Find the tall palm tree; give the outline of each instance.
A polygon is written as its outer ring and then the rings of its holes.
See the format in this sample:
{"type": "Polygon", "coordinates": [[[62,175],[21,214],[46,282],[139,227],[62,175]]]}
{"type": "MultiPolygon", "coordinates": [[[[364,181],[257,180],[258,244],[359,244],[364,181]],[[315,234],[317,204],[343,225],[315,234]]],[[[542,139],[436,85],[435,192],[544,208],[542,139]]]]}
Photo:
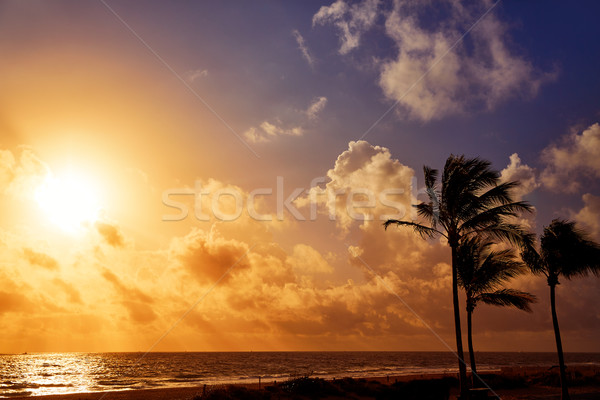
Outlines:
{"type": "Polygon", "coordinates": [[[466,296],[467,326],[467,335],[473,386],[476,386],[476,365],[472,337],[472,313],[479,302],[496,306],[511,306],[531,313],[530,303],[535,302],[537,297],[529,293],[513,289],[502,288],[503,284],[508,280],[524,272],[525,265],[516,259],[513,249],[507,249],[492,251],[493,241],[482,242],[477,236],[465,239],[458,247],[458,283],[465,290],[466,296]]]}
{"type": "Polygon", "coordinates": [[[577,276],[585,276],[591,273],[600,275],[600,245],[590,240],[585,232],[576,228],[573,222],[555,219],[544,230],[541,240],[539,251],[530,243],[522,252],[522,258],[533,273],[545,275],[550,289],[550,296],[551,312],[559,362],[562,396],[562,400],[570,400],[569,396],[562,345],[556,310],[556,287],[559,283],[559,277],[570,279],[577,276]]]}
{"type": "Polygon", "coordinates": [[[464,238],[474,235],[487,236],[516,243],[520,243],[528,237],[520,226],[508,223],[507,218],[513,217],[522,212],[531,210],[531,206],[526,202],[514,201],[511,192],[519,184],[515,182],[500,182],[500,173],[491,169],[490,162],[477,158],[468,159],[463,156],[450,155],[445,164],[441,181],[441,189],[437,185],[438,171],[425,166],[424,170],[426,191],[429,201],[416,204],[417,213],[426,223],[389,219],[384,224],[386,229],[392,224],[411,227],[424,238],[433,238],[440,235],[446,238],[451,249],[452,261],[452,291],[456,342],[462,399],[467,397],[466,365],[464,361],[458,294],[457,261],[457,250],[459,242],[464,238]]]}

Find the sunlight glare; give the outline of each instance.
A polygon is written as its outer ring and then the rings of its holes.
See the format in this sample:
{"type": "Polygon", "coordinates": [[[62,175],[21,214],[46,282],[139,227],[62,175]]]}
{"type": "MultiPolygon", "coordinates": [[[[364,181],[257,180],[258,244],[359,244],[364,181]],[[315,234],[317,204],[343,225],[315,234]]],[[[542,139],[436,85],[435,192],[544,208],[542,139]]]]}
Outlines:
{"type": "Polygon", "coordinates": [[[98,201],[98,193],[96,189],[89,180],[83,177],[70,174],[62,178],[48,175],[43,183],[38,189],[35,197],[39,205],[51,222],[63,230],[71,232],[75,231],[86,223],[93,223],[99,218],[100,207],[98,201]]]}

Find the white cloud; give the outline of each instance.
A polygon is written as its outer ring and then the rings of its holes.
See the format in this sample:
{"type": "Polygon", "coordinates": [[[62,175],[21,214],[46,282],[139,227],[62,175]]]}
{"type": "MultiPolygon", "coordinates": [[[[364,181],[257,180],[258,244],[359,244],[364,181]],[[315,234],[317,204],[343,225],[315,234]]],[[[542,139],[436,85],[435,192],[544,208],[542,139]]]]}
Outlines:
{"type": "Polygon", "coordinates": [[[326,97],[321,96],[313,100],[313,101],[310,105],[306,111],[308,118],[312,120],[316,119],[325,107],[328,101],[326,97]]]}
{"type": "Polygon", "coordinates": [[[587,229],[589,233],[593,235],[596,240],[600,240],[600,196],[596,196],[586,192],[582,197],[585,206],[575,214],[573,215],[573,219],[587,229]]]}
{"type": "Polygon", "coordinates": [[[200,79],[205,78],[207,77],[209,73],[207,69],[195,69],[197,70],[192,70],[188,71],[185,75],[187,79],[189,82],[193,82],[200,79]]]}
{"type": "MultiPolygon", "coordinates": [[[[502,170],[500,179],[504,182],[511,181],[516,181],[521,184],[513,190],[514,199],[518,201],[522,200],[523,197],[537,189],[541,185],[537,177],[537,171],[528,165],[522,163],[521,159],[517,153],[513,153],[510,157],[510,163],[502,170]]],[[[515,218],[513,222],[531,228],[535,227],[536,217],[536,211],[534,206],[533,212],[529,213],[523,213],[519,216],[515,218]]]]}
{"type": "Polygon", "coordinates": [[[251,127],[245,131],[243,135],[249,142],[256,143],[262,143],[271,141],[280,136],[302,136],[305,131],[305,127],[307,123],[306,118],[310,121],[315,120],[325,107],[327,103],[327,98],[322,96],[314,99],[306,110],[295,110],[293,113],[296,120],[295,123],[285,123],[278,119],[272,120],[265,120],[256,127],[251,127]]]}
{"type": "Polygon", "coordinates": [[[521,184],[514,190],[515,197],[520,200],[526,195],[532,192],[540,186],[540,184],[536,177],[536,170],[528,165],[522,163],[521,159],[517,153],[513,153],[510,157],[510,162],[508,166],[501,171],[501,179],[503,182],[512,181],[517,181],[521,184]]]}
{"type": "Polygon", "coordinates": [[[248,141],[252,143],[259,143],[268,141],[268,139],[260,133],[262,132],[255,127],[251,127],[243,133],[243,135],[247,141],[248,141]]]}
{"type": "Polygon", "coordinates": [[[282,126],[280,121],[272,122],[264,121],[257,127],[252,127],[244,132],[244,137],[249,141],[253,143],[261,143],[270,141],[277,137],[285,135],[290,136],[301,136],[304,132],[300,126],[295,126],[287,129],[282,126]]]}
{"type": "Polygon", "coordinates": [[[265,121],[259,127],[268,135],[272,137],[283,135],[300,136],[303,134],[302,128],[298,127],[293,127],[289,129],[284,129],[280,127],[265,121]]]}
{"type": "Polygon", "coordinates": [[[351,141],[347,149],[339,155],[333,168],[327,172],[328,182],[325,186],[325,192],[319,187],[311,188],[307,197],[300,198],[295,202],[299,206],[305,206],[311,203],[316,203],[326,206],[325,214],[335,215],[336,222],[343,232],[347,232],[353,222],[359,221],[362,225],[376,223],[378,229],[383,221],[379,219],[383,215],[403,213],[396,218],[409,217],[408,213],[412,210],[412,180],[415,172],[409,167],[392,158],[389,149],[378,146],[374,146],[365,141],[351,141]],[[361,205],[361,203],[371,203],[371,205],[361,205]],[[390,205],[393,201],[394,207],[390,205]]]}
{"type": "Polygon", "coordinates": [[[324,25],[330,23],[334,25],[337,29],[341,44],[339,51],[340,54],[346,54],[359,46],[362,34],[372,27],[377,17],[378,0],[365,0],[361,3],[350,6],[343,0],[338,0],[329,6],[322,6],[319,10],[313,17],[313,26],[317,24],[324,25]]]}
{"type": "Polygon", "coordinates": [[[293,30],[292,33],[304,58],[307,62],[311,68],[313,68],[315,62],[306,44],[304,39],[298,30],[293,30]]]}
{"type": "Polygon", "coordinates": [[[600,178],[600,124],[596,123],[587,128],[580,134],[576,132],[563,137],[560,144],[553,144],[545,148],[542,152],[542,159],[547,164],[545,169],[542,172],[541,178],[543,185],[552,190],[572,193],[577,191],[581,186],[581,180],[584,178],[600,178]]]}
{"type": "MultiPolygon", "coordinates": [[[[326,213],[334,211],[337,226],[345,241],[350,242],[347,247],[348,262],[363,271],[368,282],[375,279],[374,272],[397,294],[411,304],[422,318],[436,320],[446,312],[445,295],[449,295],[451,278],[447,271],[449,248],[437,241],[427,242],[409,228],[401,227],[390,227],[386,232],[382,225],[386,215],[398,213],[395,218],[410,221],[413,216],[411,212],[416,201],[413,189],[416,183],[414,170],[393,158],[388,148],[372,145],[365,141],[353,141],[348,144],[348,148],[337,157],[333,168],[327,172],[328,182],[325,186],[326,192],[335,194],[334,198],[321,194],[322,188],[313,188],[309,194],[297,203],[305,203],[312,197],[327,208],[326,213]],[[374,207],[353,207],[354,212],[365,217],[356,219],[349,214],[347,204],[351,192],[361,192],[361,188],[372,193],[378,201],[381,193],[391,190],[396,194],[386,197],[395,202],[396,209],[376,201],[374,207]]],[[[402,311],[402,320],[415,327],[423,326],[413,314],[402,311]]],[[[394,302],[384,299],[383,308],[393,308],[394,302]]]]}
{"type": "Polygon", "coordinates": [[[449,19],[436,25],[434,29],[423,24],[420,15],[435,7],[441,7],[440,3],[420,4],[417,8],[413,2],[397,1],[385,24],[388,36],[393,39],[398,49],[398,54],[395,59],[384,62],[381,66],[380,85],[385,95],[403,107],[411,118],[427,121],[465,112],[481,105],[490,110],[504,100],[515,95],[534,96],[543,82],[551,78],[554,74],[544,74],[536,71],[529,61],[511,51],[507,46],[507,28],[492,12],[484,17],[465,39],[470,41],[469,46],[465,46],[461,43],[452,48],[457,39],[484,13],[489,5],[477,3],[472,7],[464,7],[460,2],[446,1],[444,6],[450,7],[449,19]]]}
{"type": "MultiPolygon", "coordinates": [[[[453,0],[444,0],[437,2],[416,2],[408,0],[396,0],[391,11],[385,13],[385,33],[396,44],[397,56],[380,63],[379,85],[387,98],[398,103],[410,118],[427,121],[479,109],[491,109],[507,99],[515,96],[534,97],[542,83],[554,78],[557,73],[541,73],[527,60],[509,49],[508,42],[507,26],[496,17],[493,11],[478,20],[491,6],[491,2],[479,2],[466,5],[453,0]],[[429,14],[436,14],[441,7],[445,8],[447,18],[432,25],[425,22],[431,19],[423,17],[429,14]],[[464,39],[466,46],[461,39],[475,21],[479,21],[464,39]]],[[[338,0],[329,6],[323,6],[313,17],[313,24],[331,24],[337,28],[341,43],[340,54],[346,54],[359,47],[361,36],[376,23],[378,14],[378,0],[367,0],[351,6],[342,0],[338,0]]]]}
{"type": "Polygon", "coordinates": [[[39,159],[32,150],[26,147],[21,147],[19,153],[15,155],[11,150],[0,150],[0,193],[4,192],[20,199],[27,198],[34,198],[35,192],[46,178],[50,172],[49,168],[46,163],[39,159]]]}

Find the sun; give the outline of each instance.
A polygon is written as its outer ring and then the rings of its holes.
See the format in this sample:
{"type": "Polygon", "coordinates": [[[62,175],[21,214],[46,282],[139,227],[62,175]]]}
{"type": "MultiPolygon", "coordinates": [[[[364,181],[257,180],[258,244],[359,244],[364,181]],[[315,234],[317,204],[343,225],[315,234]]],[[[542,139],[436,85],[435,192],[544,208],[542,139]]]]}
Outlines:
{"type": "Polygon", "coordinates": [[[38,204],[50,221],[57,226],[62,229],[69,232],[74,232],[81,228],[87,223],[93,223],[99,218],[100,208],[98,192],[92,181],[84,177],[72,173],[61,177],[56,177],[50,174],[45,179],[38,189],[35,196],[38,204]]]}

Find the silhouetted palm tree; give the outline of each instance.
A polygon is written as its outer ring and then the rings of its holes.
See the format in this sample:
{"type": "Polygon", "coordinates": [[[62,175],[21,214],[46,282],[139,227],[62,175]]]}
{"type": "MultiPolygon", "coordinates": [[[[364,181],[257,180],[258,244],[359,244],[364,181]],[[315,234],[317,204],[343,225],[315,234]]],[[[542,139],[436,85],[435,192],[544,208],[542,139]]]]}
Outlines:
{"type": "Polygon", "coordinates": [[[466,238],[458,247],[458,277],[459,285],[465,290],[466,296],[467,323],[468,329],[467,336],[472,375],[473,385],[476,386],[476,366],[472,338],[472,314],[478,302],[496,306],[511,306],[531,313],[530,303],[535,302],[537,297],[529,293],[513,289],[502,288],[503,284],[510,279],[524,272],[526,266],[516,258],[513,249],[507,249],[492,251],[493,241],[487,241],[483,242],[477,237],[466,238]]]}
{"type": "Polygon", "coordinates": [[[464,361],[458,297],[457,268],[457,248],[461,240],[472,235],[486,236],[519,244],[528,237],[520,226],[506,222],[507,218],[515,216],[524,211],[530,211],[531,207],[527,202],[513,201],[511,191],[519,184],[515,182],[500,183],[500,174],[492,169],[489,162],[478,158],[468,159],[463,156],[451,155],[445,163],[440,190],[437,186],[438,171],[425,166],[424,170],[426,191],[430,202],[416,204],[418,215],[426,221],[427,225],[411,221],[389,220],[384,223],[385,229],[393,224],[411,227],[424,238],[432,238],[440,235],[446,238],[451,249],[452,259],[452,285],[455,331],[462,398],[467,398],[466,365],[464,361]]]}
{"type": "Polygon", "coordinates": [[[559,283],[560,276],[570,279],[577,276],[584,276],[592,273],[596,275],[600,274],[600,246],[589,239],[586,233],[576,228],[573,222],[555,219],[544,230],[542,237],[539,251],[534,248],[533,244],[526,247],[522,253],[522,258],[533,273],[545,275],[550,289],[551,312],[559,362],[562,396],[563,400],[570,399],[568,391],[562,345],[556,310],[556,287],[559,283]]]}

